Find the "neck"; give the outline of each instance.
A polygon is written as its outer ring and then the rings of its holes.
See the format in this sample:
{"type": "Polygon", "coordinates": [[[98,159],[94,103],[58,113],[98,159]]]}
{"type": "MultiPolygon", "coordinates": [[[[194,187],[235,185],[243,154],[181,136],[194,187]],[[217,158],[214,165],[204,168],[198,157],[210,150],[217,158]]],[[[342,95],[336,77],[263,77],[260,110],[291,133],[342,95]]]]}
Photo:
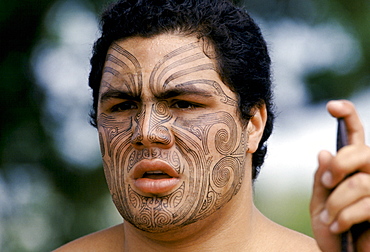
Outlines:
{"type": "MultiPolygon", "coordinates": [[[[232,250],[237,251],[253,247],[252,240],[253,230],[256,230],[256,222],[258,213],[253,204],[252,183],[245,183],[237,194],[223,207],[204,219],[172,231],[161,233],[150,233],[139,230],[127,222],[124,223],[125,235],[125,251],[196,251],[229,251],[232,247],[232,250]]],[[[248,175],[245,179],[249,179],[248,175]]]]}

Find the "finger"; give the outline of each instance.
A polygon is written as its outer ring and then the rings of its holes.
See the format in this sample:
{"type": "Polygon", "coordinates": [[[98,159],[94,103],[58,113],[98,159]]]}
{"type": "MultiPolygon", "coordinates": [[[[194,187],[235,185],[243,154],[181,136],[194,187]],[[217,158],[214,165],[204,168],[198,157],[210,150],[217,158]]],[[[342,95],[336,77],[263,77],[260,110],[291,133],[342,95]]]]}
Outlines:
{"type": "MultiPolygon", "coordinates": [[[[341,212],[344,209],[358,202],[364,198],[369,197],[370,199],[370,175],[365,173],[357,173],[347,179],[338,186],[330,195],[326,203],[325,207],[326,211],[322,216],[323,221],[329,224],[333,222],[341,212]]],[[[370,209],[370,203],[369,206],[370,209]]]]}
{"type": "Polygon", "coordinates": [[[316,240],[320,248],[324,251],[340,251],[340,236],[333,234],[330,230],[328,225],[322,222],[320,218],[320,214],[325,207],[326,200],[330,194],[331,190],[328,189],[322,184],[321,179],[324,173],[328,170],[331,160],[333,157],[329,152],[325,151],[321,151],[318,156],[319,166],[315,174],[314,184],[313,189],[313,194],[311,198],[310,209],[311,219],[313,231],[316,240]]]}
{"type": "Polygon", "coordinates": [[[330,230],[335,234],[343,233],[344,232],[349,230],[353,225],[361,223],[366,221],[370,221],[370,197],[367,197],[362,199],[354,204],[342,210],[338,216],[338,217],[330,226],[330,230]]]}
{"type": "Polygon", "coordinates": [[[327,109],[331,115],[337,118],[343,118],[345,122],[347,130],[347,134],[348,140],[350,144],[364,144],[365,142],[364,131],[363,126],[354,105],[350,101],[344,100],[337,100],[335,101],[330,101],[327,105],[327,109]]]}
{"type": "Polygon", "coordinates": [[[328,188],[333,188],[339,184],[344,178],[357,171],[366,173],[370,173],[370,147],[365,145],[350,145],[344,147],[340,149],[336,157],[331,160],[331,164],[329,164],[330,169],[323,174],[323,178],[322,183],[328,188]]]}
{"type": "Polygon", "coordinates": [[[319,166],[315,174],[314,181],[313,191],[313,195],[311,199],[310,208],[311,214],[312,216],[319,215],[322,210],[324,209],[326,200],[330,194],[330,190],[323,186],[322,181],[323,174],[329,169],[331,161],[334,157],[327,151],[321,151],[318,156],[319,166]]]}

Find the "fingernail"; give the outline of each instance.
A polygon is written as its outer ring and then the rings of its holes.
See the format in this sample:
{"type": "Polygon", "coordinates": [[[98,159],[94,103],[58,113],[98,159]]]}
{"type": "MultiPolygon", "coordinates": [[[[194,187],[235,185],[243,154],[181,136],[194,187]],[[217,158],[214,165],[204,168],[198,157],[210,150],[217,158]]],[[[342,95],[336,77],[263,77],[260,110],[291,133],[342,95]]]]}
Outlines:
{"type": "Polygon", "coordinates": [[[329,215],[327,210],[323,210],[320,215],[320,219],[323,223],[328,224],[329,222],[329,215]]]}
{"type": "Polygon", "coordinates": [[[337,233],[339,229],[339,225],[338,222],[334,222],[330,227],[330,230],[335,233],[337,233]]]}
{"type": "Polygon", "coordinates": [[[321,181],[322,182],[324,186],[329,187],[332,185],[333,177],[332,178],[332,173],[330,171],[326,171],[322,176],[321,181]]]}

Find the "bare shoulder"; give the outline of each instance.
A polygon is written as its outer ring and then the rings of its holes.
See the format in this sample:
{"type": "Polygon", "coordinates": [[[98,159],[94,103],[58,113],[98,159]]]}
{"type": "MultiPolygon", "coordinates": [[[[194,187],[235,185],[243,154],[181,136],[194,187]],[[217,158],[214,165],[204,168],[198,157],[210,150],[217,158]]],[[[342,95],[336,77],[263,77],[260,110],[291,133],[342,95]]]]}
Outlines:
{"type": "Polygon", "coordinates": [[[294,252],[298,251],[303,252],[317,252],[321,251],[318,247],[316,241],[312,238],[306,235],[282,226],[266,218],[263,220],[264,224],[260,232],[261,236],[260,235],[259,240],[263,242],[265,246],[263,251],[275,251],[294,252]]]}
{"type": "Polygon", "coordinates": [[[281,238],[280,242],[277,247],[281,248],[280,249],[279,251],[291,251],[293,252],[297,251],[306,252],[316,252],[321,251],[318,247],[317,243],[316,242],[313,238],[303,234],[287,228],[283,227],[282,228],[282,229],[280,237],[281,238]]]}
{"type": "Polygon", "coordinates": [[[122,224],[115,226],[90,234],[68,243],[59,248],[53,251],[57,252],[61,252],[72,251],[76,252],[81,251],[122,251],[124,243],[124,235],[123,226],[122,224]]]}

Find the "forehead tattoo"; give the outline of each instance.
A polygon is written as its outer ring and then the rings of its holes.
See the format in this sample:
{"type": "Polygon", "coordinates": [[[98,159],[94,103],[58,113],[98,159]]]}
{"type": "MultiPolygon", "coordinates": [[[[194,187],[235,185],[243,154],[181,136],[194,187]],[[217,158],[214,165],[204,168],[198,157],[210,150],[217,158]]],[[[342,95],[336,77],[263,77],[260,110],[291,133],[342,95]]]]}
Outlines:
{"type": "MultiPolygon", "coordinates": [[[[113,68],[105,66],[103,70],[103,74],[107,73],[111,74],[120,79],[123,86],[131,93],[137,94],[141,93],[142,89],[142,76],[141,67],[139,62],[131,53],[124,49],[116,43],[114,42],[111,47],[111,49],[120,55],[134,66],[134,73],[130,70],[130,66],[112,54],[107,54],[106,61],[113,63],[120,68],[124,74],[120,74],[120,72],[113,68]]],[[[103,80],[101,85],[111,87],[110,83],[106,82],[103,80]]]]}
{"type": "MultiPolygon", "coordinates": [[[[152,71],[149,80],[149,86],[154,95],[158,97],[163,97],[169,93],[168,86],[170,82],[184,76],[198,72],[209,70],[217,71],[213,63],[201,63],[195,66],[187,67],[186,64],[208,57],[202,52],[197,51],[189,55],[192,50],[199,48],[199,42],[193,42],[177,49],[165,55],[161,60],[157,62],[152,71]],[[186,53],[186,56],[180,57],[186,53]]],[[[111,53],[107,55],[106,61],[112,63],[122,70],[119,71],[111,67],[105,66],[102,72],[110,74],[118,78],[123,89],[133,97],[139,97],[142,91],[143,82],[142,81],[142,73],[140,64],[136,57],[116,43],[112,43],[111,49],[123,57],[123,61],[111,53]],[[132,64],[133,72],[128,64],[132,64]],[[129,61],[126,64],[124,61],[125,59],[129,61]]],[[[215,94],[221,98],[221,102],[233,106],[237,106],[236,100],[227,95],[217,81],[205,79],[197,79],[174,85],[176,86],[170,90],[178,90],[179,94],[190,93],[201,93],[199,89],[193,88],[189,87],[202,84],[212,87],[215,94]]],[[[102,79],[102,86],[106,87],[110,90],[114,90],[119,92],[120,88],[114,87],[109,83],[102,79]]],[[[103,93],[102,98],[108,96],[103,93]]]]}

